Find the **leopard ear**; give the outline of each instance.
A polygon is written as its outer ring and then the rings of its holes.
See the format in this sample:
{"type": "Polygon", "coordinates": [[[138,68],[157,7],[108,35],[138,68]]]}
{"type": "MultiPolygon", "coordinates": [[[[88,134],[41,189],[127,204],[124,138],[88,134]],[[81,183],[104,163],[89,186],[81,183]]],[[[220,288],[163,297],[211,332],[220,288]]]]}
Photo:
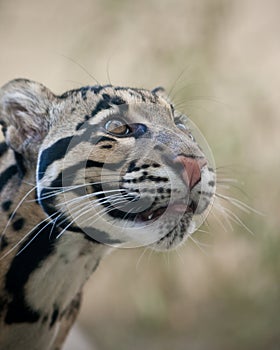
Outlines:
{"type": "Polygon", "coordinates": [[[164,99],[169,103],[171,103],[170,99],[166,91],[163,87],[159,86],[159,87],[154,88],[151,92],[159,97],[163,98],[164,99]]]}
{"type": "Polygon", "coordinates": [[[48,132],[50,123],[50,116],[49,112],[51,104],[55,97],[47,88],[40,84],[35,82],[23,79],[17,79],[9,82],[0,89],[0,122],[2,125],[2,130],[6,139],[7,144],[16,151],[23,154],[27,151],[32,149],[36,150],[48,132]]]}
{"type": "Polygon", "coordinates": [[[157,87],[152,90],[152,93],[156,94],[158,96],[164,97],[166,96],[166,92],[164,88],[160,86],[157,87]]]}

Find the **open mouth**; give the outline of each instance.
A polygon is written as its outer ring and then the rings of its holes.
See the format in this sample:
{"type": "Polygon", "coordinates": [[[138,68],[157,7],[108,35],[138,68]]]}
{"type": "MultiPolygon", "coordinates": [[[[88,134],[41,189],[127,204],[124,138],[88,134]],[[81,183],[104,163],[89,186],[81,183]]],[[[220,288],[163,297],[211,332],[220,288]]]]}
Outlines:
{"type": "Polygon", "coordinates": [[[185,214],[194,215],[198,204],[192,201],[188,203],[181,200],[172,203],[168,203],[160,207],[155,205],[152,200],[146,199],[132,198],[131,200],[127,198],[125,203],[116,203],[104,200],[105,196],[104,194],[96,196],[97,198],[102,199],[102,206],[108,208],[107,212],[111,217],[140,223],[143,223],[155,221],[165,214],[168,217],[179,217],[185,214]]]}
{"type": "Polygon", "coordinates": [[[155,209],[151,208],[142,212],[137,215],[137,220],[143,222],[154,221],[160,217],[166,212],[167,215],[174,216],[178,216],[183,215],[186,213],[194,214],[196,207],[194,203],[191,203],[188,205],[181,203],[176,203],[166,206],[155,209]]]}

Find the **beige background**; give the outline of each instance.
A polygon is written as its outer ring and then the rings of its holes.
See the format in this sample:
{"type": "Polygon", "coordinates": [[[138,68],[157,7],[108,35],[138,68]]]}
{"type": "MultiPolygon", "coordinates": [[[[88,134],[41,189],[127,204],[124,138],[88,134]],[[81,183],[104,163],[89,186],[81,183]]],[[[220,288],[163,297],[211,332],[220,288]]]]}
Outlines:
{"type": "Polygon", "coordinates": [[[42,82],[57,93],[79,86],[97,82],[151,88],[162,84],[170,92],[177,107],[191,116],[207,138],[214,153],[220,179],[233,178],[239,181],[227,192],[265,214],[245,213],[231,206],[227,207],[255,233],[251,235],[244,227],[232,222],[232,229],[217,211],[212,214],[203,230],[210,233],[200,232],[194,236],[198,243],[190,241],[179,251],[163,255],[141,250],[119,250],[106,259],[88,283],[79,322],[86,335],[102,350],[119,350],[144,349],[161,350],[280,349],[280,267],[279,206],[280,188],[279,184],[280,166],[279,119],[280,1],[237,0],[233,1],[211,0],[157,0],[129,1],[51,0],[47,1],[23,0],[1,0],[0,5],[0,85],[15,77],[25,77],[42,82]]]}

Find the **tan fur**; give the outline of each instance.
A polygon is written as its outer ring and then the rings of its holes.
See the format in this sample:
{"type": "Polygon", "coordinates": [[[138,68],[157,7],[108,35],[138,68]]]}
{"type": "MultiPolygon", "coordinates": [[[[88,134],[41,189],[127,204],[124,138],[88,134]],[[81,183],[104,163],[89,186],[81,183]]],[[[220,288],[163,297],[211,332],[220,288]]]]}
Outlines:
{"type": "MultiPolygon", "coordinates": [[[[86,87],[57,97],[41,84],[21,79],[10,82],[0,90],[0,119],[9,149],[1,156],[0,171],[3,181],[0,200],[1,210],[0,232],[2,247],[0,257],[0,349],[15,350],[30,348],[37,350],[60,349],[68,332],[76,318],[80,303],[82,288],[103,257],[111,248],[106,243],[120,243],[147,244],[156,249],[169,249],[181,244],[192,231],[190,209],[177,220],[178,202],[186,208],[190,200],[197,203],[197,209],[201,214],[207,208],[214,193],[215,176],[212,169],[205,165],[201,172],[199,183],[187,194],[185,176],[180,175],[184,167],[176,169],[173,158],[183,154],[191,158],[203,159],[203,164],[207,163],[201,150],[189,136],[190,132],[177,127],[174,121],[173,109],[160,90],[153,92],[138,89],[106,87],[86,87]],[[48,194],[56,199],[49,203],[44,190],[55,189],[54,183],[66,189],[74,185],[90,191],[90,186],[81,187],[84,181],[93,186],[98,181],[102,183],[120,183],[127,196],[143,192],[146,200],[154,200],[158,190],[157,202],[150,212],[154,214],[167,207],[174,189],[173,207],[176,211],[166,216],[162,215],[162,221],[146,222],[149,212],[147,208],[131,221],[125,217],[114,219],[99,206],[93,208],[85,206],[81,213],[71,209],[71,203],[87,203],[87,196],[96,195],[97,189],[83,197],[71,190],[48,194]],[[106,122],[110,116],[130,120],[136,132],[128,138],[106,132],[106,122]],[[67,219],[75,220],[63,229],[63,220],[58,223],[49,216],[52,206],[67,219]],[[108,163],[116,165],[115,170],[105,168],[108,163]],[[40,200],[40,206],[35,200],[36,190],[40,200]],[[138,163],[134,171],[132,166],[136,159],[138,163]],[[94,232],[98,236],[93,236],[87,232],[94,232]],[[69,177],[72,182],[66,186],[69,177]],[[83,164],[81,169],[75,166],[83,164]]],[[[112,187],[108,188],[112,191],[117,191],[112,187]]]]}

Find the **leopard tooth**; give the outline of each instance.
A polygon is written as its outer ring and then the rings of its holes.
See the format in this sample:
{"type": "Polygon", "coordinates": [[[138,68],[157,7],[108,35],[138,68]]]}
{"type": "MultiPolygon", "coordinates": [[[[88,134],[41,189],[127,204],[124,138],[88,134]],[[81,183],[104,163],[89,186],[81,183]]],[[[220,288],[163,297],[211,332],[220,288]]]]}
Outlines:
{"type": "Polygon", "coordinates": [[[153,217],[153,213],[152,213],[148,216],[148,220],[151,220],[153,217]]]}

